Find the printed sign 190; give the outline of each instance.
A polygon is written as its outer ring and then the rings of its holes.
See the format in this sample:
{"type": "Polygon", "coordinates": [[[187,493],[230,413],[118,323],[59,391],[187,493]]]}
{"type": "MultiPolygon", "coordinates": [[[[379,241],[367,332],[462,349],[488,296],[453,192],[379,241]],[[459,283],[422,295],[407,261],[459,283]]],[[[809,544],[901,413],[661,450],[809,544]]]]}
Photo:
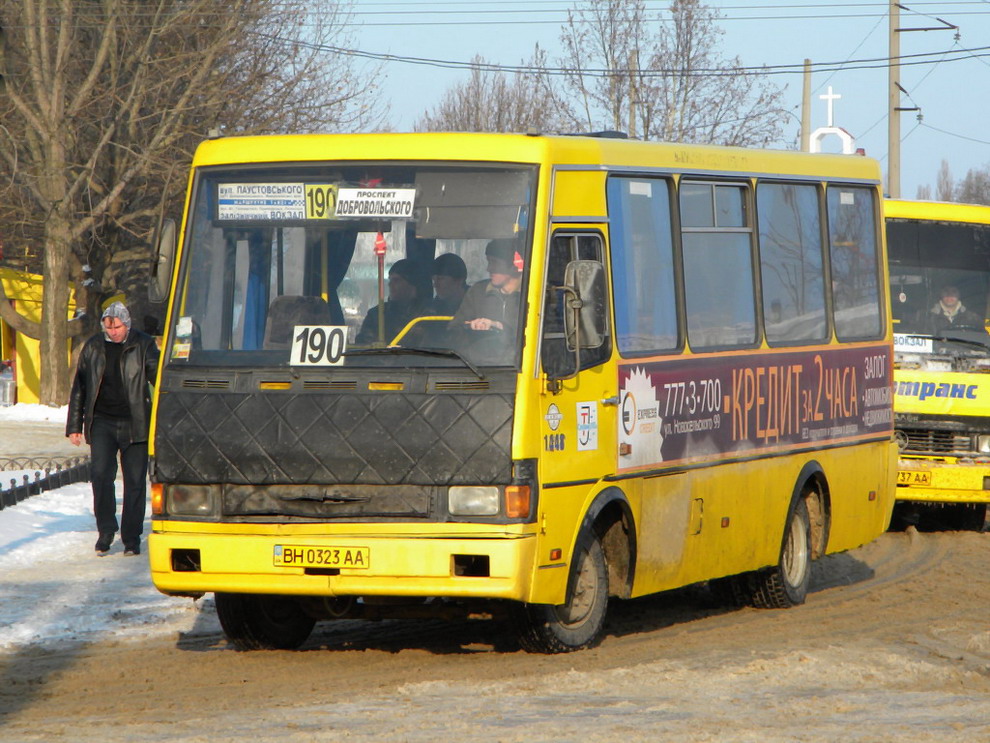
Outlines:
{"type": "Polygon", "coordinates": [[[293,341],[290,358],[290,365],[334,366],[342,364],[346,348],[347,326],[304,326],[296,325],[294,329],[293,341]]]}

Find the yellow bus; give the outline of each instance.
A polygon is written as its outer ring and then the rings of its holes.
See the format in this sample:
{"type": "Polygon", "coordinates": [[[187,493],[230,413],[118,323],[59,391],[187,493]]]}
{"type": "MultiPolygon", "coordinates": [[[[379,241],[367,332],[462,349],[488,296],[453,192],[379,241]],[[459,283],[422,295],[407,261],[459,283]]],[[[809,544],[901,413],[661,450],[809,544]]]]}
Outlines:
{"type": "Polygon", "coordinates": [[[884,201],[888,245],[895,346],[895,434],[900,450],[895,512],[897,524],[982,530],[987,527],[990,496],[990,340],[986,327],[990,311],[990,206],[899,200],[884,201]]]}
{"type": "Polygon", "coordinates": [[[865,544],[887,528],[893,503],[896,451],[892,435],[892,347],[878,165],[866,158],[638,142],[614,137],[427,133],[224,138],[205,142],[196,151],[174,270],[168,270],[169,240],[163,240],[157,281],[172,287],[153,427],[151,570],[156,587],[170,595],[214,594],[223,631],[236,648],[290,648],[305,642],[317,619],[479,613],[507,623],[528,652],[565,652],[593,645],[600,639],[608,603],[711,580],[720,594],[763,607],[788,607],[805,601],[812,559],[865,544]],[[469,289],[456,310],[442,311],[416,287],[445,253],[461,258],[469,289]]]}

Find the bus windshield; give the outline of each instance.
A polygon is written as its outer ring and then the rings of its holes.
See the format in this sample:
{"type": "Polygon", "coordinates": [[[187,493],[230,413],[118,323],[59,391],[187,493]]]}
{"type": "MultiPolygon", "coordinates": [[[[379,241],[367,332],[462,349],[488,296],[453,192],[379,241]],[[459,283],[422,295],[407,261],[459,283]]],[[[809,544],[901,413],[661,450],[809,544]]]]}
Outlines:
{"type": "Polygon", "coordinates": [[[304,362],[317,348],[312,339],[336,335],[338,362],[351,366],[518,366],[522,334],[519,321],[531,235],[530,218],[537,174],[534,166],[323,163],[316,165],[279,165],[200,170],[195,182],[167,356],[169,363],[194,366],[286,366],[304,362]]]}
{"type": "Polygon", "coordinates": [[[895,334],[934,336],[986,344],[990,342],[985,325],[990,309],[990,225],[912,220],[888,219],[887,228],[894,330],[895,334]]]}

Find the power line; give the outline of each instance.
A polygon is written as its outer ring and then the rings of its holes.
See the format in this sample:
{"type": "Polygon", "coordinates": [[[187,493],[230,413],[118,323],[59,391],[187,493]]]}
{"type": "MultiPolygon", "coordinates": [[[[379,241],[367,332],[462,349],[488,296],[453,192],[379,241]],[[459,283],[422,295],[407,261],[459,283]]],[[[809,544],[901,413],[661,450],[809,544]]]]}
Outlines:
{"type": "MultiPolygon", "coordinates": [[[[393,62],[451,69],[474,69],[491,72],[525,74],[548,74],[556,76],[580,74],[603,76],[635,73],[642,78],[687,75],[701,77],[715,77],[745,75],[764,75],[803,74],[804,64],[796,64],[715,68],[671,69],[652,70],[646,69],[630,70],[626,69],[587,68],[580,70],[556,67],[539,68],[527,65],[511,65],[489,62],[475,62],[390,54],[298,41],[290,41],[258,33],[261,37],[298,45],[319,51],[386,62],[393,62]]],[[[902,55],[896,59],[904,66],[954,62],[974,58],[990,57],[990,45],[972,49],[944,50],[936,52],[902,55]],[[948,54],[956,55],[947,59],[948,54]]],[[[892,60],[888,57],[875,57],[841,62],[811,63],[816,72],[842,71],[887,68],[892,60]]]]}
{"type": "Polygon", "coordinates": [[[986,145],[990,145],[990,140],[983,140],[951,132],[931,125],[923,122],[919,122],[919,125],[932,130],[948,136],[967,141],[986,145]]]}

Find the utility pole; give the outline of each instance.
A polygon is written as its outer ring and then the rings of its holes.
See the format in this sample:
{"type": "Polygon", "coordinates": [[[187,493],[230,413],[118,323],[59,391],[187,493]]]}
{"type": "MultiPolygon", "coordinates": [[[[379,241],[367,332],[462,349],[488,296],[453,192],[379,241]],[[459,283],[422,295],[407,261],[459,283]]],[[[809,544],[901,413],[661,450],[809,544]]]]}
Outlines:
{"type": "Polygon", "coordinates": [[[900,91],[899,82],[900,70],[899,17],[900,6],[894,0],[889,1],[888,69],[888,176],[887,191],[890,198],[900,198],[900,111],[900,91]]]}
{"type": "Polygon", "coordinates": [[[900,130],[900,113],[904,111],[920,111],[918,107],[903,108],[900,104],[900,93],[906,92],[899,82],[900,72],[900,52],[899,33],[911,31],[925,31],[954,30],[959,39],[958,27],[938,17],[934,19],[943,25],[931,27],[900,28],[900,10],[904,7],[891,0],[889,4],[888,103],[888,176],[887,191],[890,198],[900,198],[900,173],[901,169],[900,146],[901,137],[900,130]]]}
{"type": "Polygon", "coordinates": [[[629,104],[628,137],[635,139],[637,135],[636,119],[637,117],[637,85],[636,85],[638,73],[638,50],[631,50],[629,56],[629,104]]]}
{"type": "Polygon", "coordinates": [[[804,62],[801,123],[801,150],[805,152],[811,152],[811,60],[806,58],[804,62]]]}

